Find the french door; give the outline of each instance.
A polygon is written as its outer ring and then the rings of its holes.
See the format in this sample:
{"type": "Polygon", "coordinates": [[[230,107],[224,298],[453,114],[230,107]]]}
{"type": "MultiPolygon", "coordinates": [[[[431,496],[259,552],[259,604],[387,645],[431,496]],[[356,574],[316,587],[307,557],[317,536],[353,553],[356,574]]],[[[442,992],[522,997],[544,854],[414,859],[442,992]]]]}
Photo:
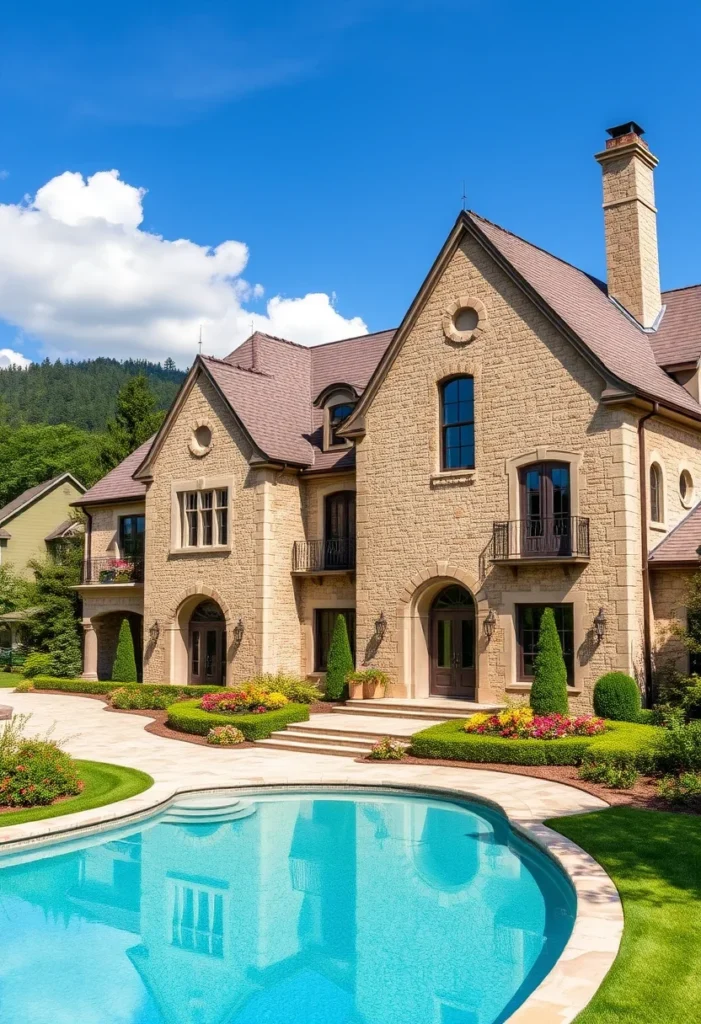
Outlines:
{"type": "Polygon", "coordinates": [[[530,465],[520,470],[520,490],[521,512],[520,535],[521,556],[542,555],[565,556],[572,552],[572,538],[571,501],[569,465],[562,463],[548,462],[530,465]]]}
{"type": "Polygon", "coordinates": [[[222,685],[226,678],[226,629],[224,623],[190,623],[190,634],[189,652],[190,660],[190,684],[195,685],[222,685]]]}
{"type": "Polygon", "coordinates": [[[356,496],[354,491],[340,491],[326,496],[325,504],[324,569],[342,569],[353,568],[355,564],[355,536],[356,532],[355,511],[355,502],[356,496]]]}
{"type": "Polygon", "coordinates": [[[475,607],[471,595],[460,586],[452,585],[440,593],[431,610],[430,621],[431,645],[430,650],[430,695],[451,698],[474,699],[476,683],[475,658],[476,639],[475,630],[475,607]]]}

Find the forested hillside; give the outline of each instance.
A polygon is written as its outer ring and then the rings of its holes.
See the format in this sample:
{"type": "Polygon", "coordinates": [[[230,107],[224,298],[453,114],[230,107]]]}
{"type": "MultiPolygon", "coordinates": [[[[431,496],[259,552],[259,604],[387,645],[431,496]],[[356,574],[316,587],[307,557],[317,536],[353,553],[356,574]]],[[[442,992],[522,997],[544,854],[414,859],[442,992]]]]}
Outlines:
{"type": "Polygon", "coordinates": [[[22,369],[15,367],[0,369],[0,422],[14,427],[24,424],[67,424],[84,430],[102,432],[115,414],[116,400],[120,387],[133,377],[143,373],[147,379],[158,410],[166,410],[169,406],[186,374],[176,368],[172,360],[166,360],[165,365],[144,361],[99,358],[77,362],[45,361],[22,369]]]}

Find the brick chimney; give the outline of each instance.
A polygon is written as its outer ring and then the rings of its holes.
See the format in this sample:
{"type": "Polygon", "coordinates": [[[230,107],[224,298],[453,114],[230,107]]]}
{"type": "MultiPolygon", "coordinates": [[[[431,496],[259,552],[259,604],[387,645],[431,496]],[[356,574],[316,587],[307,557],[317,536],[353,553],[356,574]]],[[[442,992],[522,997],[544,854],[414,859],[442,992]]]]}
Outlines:
{"type": "Polygon", "coordinates": [[[650,328],[654,325],[662,306],[661,300],[653,173],[658,161],[642,138],[644,130],[633,121],[606,130],[609,136],[605,150],[594,155],[603,170],[603,199],[608,287],[609,295],[619,302],[643,327],[650,328]]]}

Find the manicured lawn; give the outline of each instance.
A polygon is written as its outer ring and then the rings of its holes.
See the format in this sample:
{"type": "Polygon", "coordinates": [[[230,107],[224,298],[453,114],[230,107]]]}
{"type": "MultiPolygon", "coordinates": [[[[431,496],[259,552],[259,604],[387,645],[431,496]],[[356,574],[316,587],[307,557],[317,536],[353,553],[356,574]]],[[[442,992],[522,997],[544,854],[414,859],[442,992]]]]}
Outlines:
{"type": "Polygon", "coordinates": [[[576,1019],[576,1024],[697,1024],[701,1019],[701,817],[619,807],[591,814],[555,819],[545,823],[575,842],[593,856],[609,872],[621,895],[626,919],[621,949],[614,965],[592,1002],[576,1019]]]}
{"type": "Polygon", "coordinates": [[[135,769],[99,762],[78,760],[80,775],[86,786],[81,794],[53,805],[18,810],[0,814],[0,828],[6,826],[39,820],[87,810],[122,800],[138,794],[151,787],[153,780],[148,774],[135,769]]]}
{"type": "Polygon", "coordinates": [[[19,675],[7,672],[0,672],[0,688],[12,688],[17,687],[18,683],[22,682],[24,677],[19,675]]]}

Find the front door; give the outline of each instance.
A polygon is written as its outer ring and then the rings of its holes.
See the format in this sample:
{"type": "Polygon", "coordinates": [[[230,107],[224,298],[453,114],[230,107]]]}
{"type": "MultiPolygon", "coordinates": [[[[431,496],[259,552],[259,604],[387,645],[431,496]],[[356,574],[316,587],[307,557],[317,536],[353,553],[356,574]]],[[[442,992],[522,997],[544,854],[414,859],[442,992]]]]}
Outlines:
{"type": "Polygon", "coordinates": [[[223,685],[226,679],[226,626],[222,612],[218,605],[211,601],[206,601],[201,603],[192,615],[189,631],[189,649],[190,685],[223,685]]]}
{"type": "Polygon", "coordinates": [[[525,467],[520,472],[521,506],[521,555],[526,556],[547,555],[564,556],[571,554],[571,510],[569,465],[560,463],[541,463],[525,467]]]}
{"type": "Polygon", "coordinates": [[[476,687],[475,654],[476,641],[475,632],[475,607],[471,595],[462,587],[453,584],[441,592],[432,607],[430,621],[430,695],[450,698],[474,699],[476,687]]]}

